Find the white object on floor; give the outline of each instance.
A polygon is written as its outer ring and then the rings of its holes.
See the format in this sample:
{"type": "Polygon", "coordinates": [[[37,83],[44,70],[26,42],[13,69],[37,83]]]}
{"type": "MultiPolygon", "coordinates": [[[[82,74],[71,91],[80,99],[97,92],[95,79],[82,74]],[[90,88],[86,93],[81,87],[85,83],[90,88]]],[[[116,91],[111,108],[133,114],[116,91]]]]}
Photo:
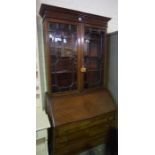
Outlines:
{"type": "Polygon", "coordinates": [[[50,126],[50,124],[47,116],[45,112],[45,111],[42,110],[42,108],[38,107],[36,109],[36,155],[48,155],[48,151],[47,142],[48,138],[47,134],[47,130],[50,126]]]}

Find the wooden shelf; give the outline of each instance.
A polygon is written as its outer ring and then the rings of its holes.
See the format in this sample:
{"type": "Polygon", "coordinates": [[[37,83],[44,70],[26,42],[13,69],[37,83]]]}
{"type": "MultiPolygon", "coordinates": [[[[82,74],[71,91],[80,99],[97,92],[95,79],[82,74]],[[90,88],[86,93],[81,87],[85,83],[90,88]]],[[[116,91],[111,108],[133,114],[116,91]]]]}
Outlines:
{"type": "Polygon", "coordinates": [[[74,56],[59,56],[51,54],[51,56],[59,59],[71,59],[72,58],[73,59],[77,59],[76,55],[74,56]]]}
{"type": "Polygon", "coordinates": [[[50,48],[57,49],[61,49],[73,51],[75,50],[69,47],[56,46],[52,46],[54,45],[50,46],[50,48]]]}
{"type": "Polygon", "coordinates": [[[101,59],[101,57],[99,56],[91,56],[85,55],[84,58],[97,59],[101,59]]]}
{"type": "Polygon", "coordinates": [[[52,74],[65,74],[68,73],[66,74],[75,73],[73,74],[77,73],[75,71],[65,70],[62,70],[58,71],[52,72],[52,74]]]}
{"type": "MultiPolygon", "coordinates": [[[[95,41],[93,40],[97,41],[101,41],[100,40],[99,38],[89,38],[85,37],[84,40],[95,41]]],[[[85,41],[85,43],[86,43],[86,42],[85,41]]],[[[88,44],[89,44],[89,43],[88,42],[88,44]]]]}
{"type": "MultiPolygon", "coordinates": [[[[54,74],[66,74],[75,73],[73,74],[77,73],[75,71],[63,70],[61,71],[56,71],[51,73],[54,74]]],[[[102,70],[98,69],[99,70],[94,69],[90,69],[88,70],[84,73],[91,72],[99,72],[104,70],[100,69],[102,70]]]]}
{"type": "Polygon", "coordinates": [[[85,72],[87,73],[88,72],[96,72],[103,71],[103,69],[89,69],[85,72]]]}

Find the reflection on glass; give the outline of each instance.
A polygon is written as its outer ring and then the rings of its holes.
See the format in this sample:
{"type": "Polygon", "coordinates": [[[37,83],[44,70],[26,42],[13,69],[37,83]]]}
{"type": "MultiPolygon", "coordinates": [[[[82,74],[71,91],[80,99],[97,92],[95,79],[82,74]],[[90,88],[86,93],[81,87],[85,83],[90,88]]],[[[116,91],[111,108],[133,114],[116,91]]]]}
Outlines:
{"type": "Polygon", "coordinates": [[[87,69],[87,70],[84,74],[84,87],[85,89],[95,87],[97,87],[102,85],[103,77],[103,38],[104,32],[98,29],[88,28],[90,27],[85,27],[85,31],[84,48],[84,65],[87,69]]]}
{"type": "Polygon", "coordinates": [[[49,48],[50,53],[51,57],[51,65],[52,83],[52,87],[51,85],[52,92],[60,92],[77,89],[77,30],[76,26],[67,24],[54,23],[50,23],[48,28],[49,48]]]}

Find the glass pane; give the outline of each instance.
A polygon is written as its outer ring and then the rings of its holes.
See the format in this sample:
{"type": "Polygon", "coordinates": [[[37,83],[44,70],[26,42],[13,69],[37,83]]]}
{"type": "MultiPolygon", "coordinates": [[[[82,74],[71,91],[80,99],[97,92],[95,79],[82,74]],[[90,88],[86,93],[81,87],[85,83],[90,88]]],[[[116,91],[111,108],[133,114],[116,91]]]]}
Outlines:
{"type": "Polygon", "coordinates": [[[51,69],[52,83],[52,87],[51,85],[52,92],[60,92],[77,89],[77,27],[74,25],[65,24],[55,23],[50,23],[48,27],[49,48],[51,59],[51,69]]]}
{"type": "Polygon", "coordinates": [[[84,74],[84,88],[89,88],[101,86],[103,81],[103,42],[104,32],[99,29],[89,28],[90,27],[85,27],[85,31],[84,46],[84,67],[86,68],[86,72],[84,74]]]}

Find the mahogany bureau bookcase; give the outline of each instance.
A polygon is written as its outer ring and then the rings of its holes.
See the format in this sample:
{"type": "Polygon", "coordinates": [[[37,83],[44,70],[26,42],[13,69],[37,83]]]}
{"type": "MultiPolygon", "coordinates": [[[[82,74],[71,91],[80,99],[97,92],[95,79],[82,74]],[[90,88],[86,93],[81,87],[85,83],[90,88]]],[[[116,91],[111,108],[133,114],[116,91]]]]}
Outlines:
{"type": "Polygon", "coordinates": [[[90,148],[103,143],[106,143],[106,138],[111,127],[115,126],[115,120],[116,108],[110,95],[106,87],[107,83],[107,59],[106,38],[107,24],[110,18],[100,16],[53,6],[42,4],[40,10],[40,14],[43,20],[43,24],[44,46],[47,83],[48,90],[46,94],[46,110],[52,126],[49,132],[49,153],[53,155],[73,155],[90,148]]]}

